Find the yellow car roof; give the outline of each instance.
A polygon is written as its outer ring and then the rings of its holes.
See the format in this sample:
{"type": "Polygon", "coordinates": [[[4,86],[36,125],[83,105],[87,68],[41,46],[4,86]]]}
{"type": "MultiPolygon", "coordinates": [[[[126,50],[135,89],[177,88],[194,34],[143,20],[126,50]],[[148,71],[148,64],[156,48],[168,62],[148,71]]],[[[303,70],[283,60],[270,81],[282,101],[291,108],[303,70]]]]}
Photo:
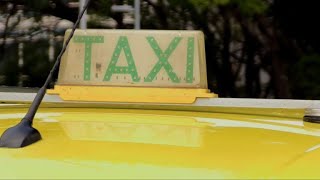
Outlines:
{"type": "MultiPolygon", "coordinates": [[[[317,126],[309,123],[305,123],[294,114],[302,114],[298,109],[288,112],[287,117],[270,116],[188,111],[160,110],[116,109],[101,107],[51,107],[41,107],[36,116],[34,125],[42,134],[42,140],[30,146],[19,149],[0,149],[0,177],[4,179],[15,178],[47,179],[58,178],[92,179],[97,178],[105,179],[109,178],[113,179],[117,178],[124,179],[133,178],[162,179],[166,178],[171,179],[177,178],[181,179],[246,178],[320,178],[318,167],[320,156],[320,133],[317,126]]],[[[5,105],[0,107],[0,134],[7,128],[15,124],[24,116],[27,109],[22,106],[9,106],[5,105]]]]}

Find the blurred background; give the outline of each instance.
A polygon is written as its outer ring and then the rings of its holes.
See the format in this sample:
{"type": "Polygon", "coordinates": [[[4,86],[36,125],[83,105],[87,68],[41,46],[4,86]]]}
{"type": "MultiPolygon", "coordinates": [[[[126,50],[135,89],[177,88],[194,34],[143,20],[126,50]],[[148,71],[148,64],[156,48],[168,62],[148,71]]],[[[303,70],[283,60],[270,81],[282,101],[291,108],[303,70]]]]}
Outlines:
{"type": "MultiPolygon", "coordinates": [[[[80,28],[110,29],[159,29],[182,30],[202,30],[205,35],[208,80],[209,88],[221,97],[275,98],[310,99],[320,99],[320,29],[317,23],[320,16],[318,0],[292,0],[288,1],[280,0],[92,0],[84,22],[80,28]]],[[[0,86],[29,87],[41,87],[54,61],[62,46],[63,36],[66,29],[71,28],[77,17],[83,0],[0,0],[0,86]]]]}

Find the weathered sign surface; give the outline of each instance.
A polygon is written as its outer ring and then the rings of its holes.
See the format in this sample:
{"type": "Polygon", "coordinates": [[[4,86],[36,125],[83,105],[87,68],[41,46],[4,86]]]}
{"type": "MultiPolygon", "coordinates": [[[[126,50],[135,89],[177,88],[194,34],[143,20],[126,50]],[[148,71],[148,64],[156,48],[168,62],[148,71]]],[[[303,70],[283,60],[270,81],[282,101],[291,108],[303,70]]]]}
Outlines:
{"type": "MultiPolygon", "coordinates": [[[[182,87],[207,89],[207,86],[204,41],[203,33],[199,31],[164,31],[144,30],[140,31],[128,30],[77,30],[75,33],[63,58],[60,67],[58,85],[92,85],[148,87],[173,87],[177,88],[182,87]]],[[[66,35],[70,34],[69,30],[66,35]]]]}

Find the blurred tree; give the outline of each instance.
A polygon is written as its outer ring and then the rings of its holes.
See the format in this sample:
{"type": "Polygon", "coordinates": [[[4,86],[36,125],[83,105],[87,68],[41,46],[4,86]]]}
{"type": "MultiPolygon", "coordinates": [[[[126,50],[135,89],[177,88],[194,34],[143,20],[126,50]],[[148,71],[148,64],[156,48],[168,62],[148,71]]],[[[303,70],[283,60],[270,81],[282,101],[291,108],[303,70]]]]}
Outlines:
{"type": "Polygon", "coordinates": [[[319,46],[320,35],[319,37],[320,27],[316,25],[317,21],[317,17],[319,17],[320,13],[317,8],[319,4],[317,1],[310,1],[292,0],[289,4],[279,0],[275,0],[272,8],[274,21],[275,26],[280,29],[283,35],[282,37],[284,47],[292,46],[294,50],[290,52],[290,49],[282,49],[283,54],[285,52],[292,57],[291,58],[287,65],[294,67],[288,71],[293,97],[298,98],[319,99],[320,97],[319,91],[320,87],[317,75],[320,73],[319,64],[320,58],[320,44],[319,46]]]}
{"type": "Polygon", "coordinates": [[[260,34],[256,33],[258,27],[253,20],[258,16],[265,13],[269,6],[267,2],[263,1],[241,0],[186,0],[179,0],[157,1],[145,0],[154,10],[154,15],[151,19],[160,20],[158,21],[152,21],[157,24],[151,26],[163,29],[200,29],[206,34],[206,50],[209,87],[222,96],[237,97],[241,96],[236,89],[236,85],[237,79],[242,75],[238,72],[246,65],[245,77],[246,93],[246,97],[260,97],[261,91],[259,75],[260,71],[260,67],[255,60],[259,47],[260,34]]]}
{"type": "Polygon", "coordinates": [[[6,15],[4,25],[4,29],[1,35],[2,42],[0,44],[0,62],[4,59],[5,55],[6,42],[8,31],[10,31],[9,22],[10,19],[12,15],[16,13],[16,4],[8,5],[4,3],[2,3],[0,7],[1,11],[1,12],[5,12],[6,15]],[[6,5],[8,6],[3,6],[6,5]]]}
{"type": "Polygon", "coordinates": [[[302,57],[292,68],[290,71],[291,76],[290,78],[291,82],[292,90],[294,97],[302,99],[318,99],[320,96],[320,75],[319,77],[320,69],[320,55],[318,54],[313,54],[315,55],[310,55],[302,57]]]}
{"type": "MultiPolygon", "coordinates": [[[[141,0],[142,28],[147,29],[192,29],[201,30],[205,33],[208,80],[209,88],[223,97],[288,98],[320,98],[318,83],[316,74],[320,73],[317,67],[320,54],[319,37],[318,33],[320,29],[315,24],[320,11],[316,10],[318,2],[297,0],[288,1],[274,0],[141,0]],[[308,74],[304,75],[307,70],[308,74]]],[[[22,3],[25,8],[25,14],[34,17],[40,17],[44,14],[50,14],[67,20],[75,21],[79,9],[70,5],[68,0],[15,0],[4,0],[13,4],[15,8],[9,10],[4,4],[0,2],[0,11],[6,14],[7,18],[16,13],[15,9],[22,3]]],[[[119,28],[132,28],[132,25],[124,24],[124,13],[113,13],[109,10],[112,4],[133,4],[133,0],[94,0],[90,6],[89,13],[92,17],[89,23],[89,28],[105,28],[102,19],[113,18],[119,28]]],[[[4,32],[2,39],[7,36],[4,32]]],[[[47,65],[40,67],[46,69],[47,65]]]]}
{"type": "Polygon", "coordinates": [[[6,53],[2,55],[3,59],[4,60],[0,61],[0,83],[3,84],[10,86],[14,86],[17,85],[19,77],[17,73],[19,71],[18,64],[18,59],[17,44],[13,44],[9,45],[6,45],[6,53]]]}
{"type": "Polygon", "coordinates": [[[22,69],[23,75],[27,75],[28,79],[24,82],[24,86],[29,87],[41,87],[47,75],[50,70],[50,65],[51,65],[48,59],[48,52],[49,46],[48,41],[44,40],[39,40],[41,41],[31,42],[27,42],[25,43],[24,54],[24,65],[22,69]]]}

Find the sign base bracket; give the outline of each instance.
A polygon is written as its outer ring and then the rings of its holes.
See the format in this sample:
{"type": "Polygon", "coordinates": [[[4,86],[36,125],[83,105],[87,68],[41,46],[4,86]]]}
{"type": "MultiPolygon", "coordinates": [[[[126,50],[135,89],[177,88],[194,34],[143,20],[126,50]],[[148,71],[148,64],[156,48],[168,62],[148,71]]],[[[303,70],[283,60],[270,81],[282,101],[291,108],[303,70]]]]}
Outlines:
{"type": "Polygon", "coordinates": [[[77,101],[100,102],[112,102],[135,103],[167,103],[186,104],[190,104],[195,102],[197,98],[215,98],[219,95],[210,92],[210,90],[206,89],[184,88],[164,88],[142,87],[123,87],[101,86],[89,86],[59,85],[55,85],[54,89],[48,89],[47,92],[49,94],[58,94],[60,98],[66,101],[77,101]]]}

